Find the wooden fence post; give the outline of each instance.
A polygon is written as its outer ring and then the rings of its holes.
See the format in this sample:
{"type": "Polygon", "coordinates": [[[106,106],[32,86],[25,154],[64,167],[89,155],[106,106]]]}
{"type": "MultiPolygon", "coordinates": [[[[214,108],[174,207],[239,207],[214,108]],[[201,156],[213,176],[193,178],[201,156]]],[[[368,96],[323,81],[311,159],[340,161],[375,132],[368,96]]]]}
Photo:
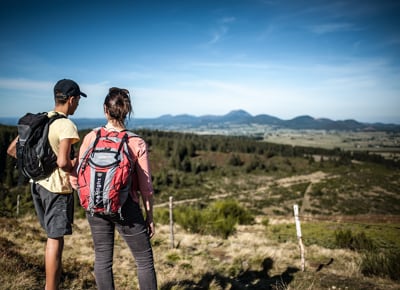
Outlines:
{"type": "Polygon", "coordinates": [[[305,265],[304,250],[304,246],[302,241],[302,237],[301,228],[299,217],[299,209],[297,204],[296,203],[293,207],[294,209],[294,213],[296,228],[297,236],[299,244],[301,257],[301,269],[304,273],[305,265]]]}
{"type": "Polygon", "coordinates": [[[20,206],[20,196],[18,193],[17,197],[17,201],[16,214],[17,218],[19,216],[20,206]]]}
{"type": "Polygon", "coordinates": [[[170,227],[170,239],[171,247],[173,250],[174,246],[174,238],[173,221],[173,198],[171,195],[169,198],[169,209],[170,227]]]}

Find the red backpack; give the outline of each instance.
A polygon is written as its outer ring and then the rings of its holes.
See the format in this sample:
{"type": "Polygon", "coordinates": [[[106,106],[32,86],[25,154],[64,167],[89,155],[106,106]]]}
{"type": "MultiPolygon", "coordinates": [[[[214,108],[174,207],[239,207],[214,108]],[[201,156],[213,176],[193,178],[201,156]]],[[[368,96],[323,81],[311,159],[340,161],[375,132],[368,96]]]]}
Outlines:
{"type": "Polygon", "coordinates": [[[80,159],[77,171],[78,183],[78,193],[81,205],[84,209],[92,214],[97,213],[114,216],[118,213],[122,220],[121,210],[122,206],[127,199],[131,189],[132,183],[132,176],[134,169],[134,162],[128,148],[128,141],[130,137],[138,136],[133,133],[128,131],[116,132],[114,131],[108,132],[103,127],[93,130],[96,131],[96,138],[80,159]]]}

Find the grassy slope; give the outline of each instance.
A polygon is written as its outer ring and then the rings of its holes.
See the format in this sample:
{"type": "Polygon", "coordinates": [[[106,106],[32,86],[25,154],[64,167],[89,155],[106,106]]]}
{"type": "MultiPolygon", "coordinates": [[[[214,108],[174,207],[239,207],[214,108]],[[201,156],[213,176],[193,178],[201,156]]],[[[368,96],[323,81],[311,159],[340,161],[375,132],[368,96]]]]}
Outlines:
{"type": "MultiPolygon", "coordinates": [[[[303,223],[304,242],[306,249],[306,272],[300,272],[300,262],[299,251],[292,219],[278,218],[270,218],[266,228],[262,223],[262,217],[257,217],[257,224],[239,227],[234,235],[225,240],[213,237],[186,233],[177,224],[174,228],[175,236],[175,248],[171,249],[169,226],[157,224],[157,234],[152,240],[160,289],[268,289],[267,284],[273,289],[333,289],[334,285],[338,289],[399,289],[400,283],[387,279],[372,277],[364,277],[360,272],[361,255],[355,251],[332,248],[332,231],[340,225],[333,223],[303,223]]],[[[34,216],[17,219],[0,218],[0,264],[2,268],[0,279],[1,289],[43,289],[44,274],[43,269],[43,254],[45,237],[34,216]]],[[[94,256],[87,220],[77,219],[74,226],[74,235],[66,237],[64,256],[63,289],[95,289],[92,264],[94,256]]],[[[134,261],[122,239],[117,235],[116,241],[114,270],[117,289],[137,289],[137,279],[134,267],[134,261]]],[[[357,223],[358,229],[366,230],[374,238],[380,235],[383,240],[389,231],[395,234],[387,239],[392,241],[396,247],[400,247],[398,231],[400,224],[376,224],[372,228],[379,233],[367,230],[372,227],[366,223],[357,223]]]]}
{"type": "MultiPolygon", "coordinates": [[[[355,251],[334,248],[334,234],[336,230],[349,228],[355,232],[363,231],[381,247],[400,249],[400,170],[377,165],[357,162],[342,164],[318,158],[313,162],[303,158],[269,157],[262,160],[267,168],[246,172],[246,165],[255,157],[249,154],[238,154],[244,162],[244,166],[232,167],[227,166],[229,154],[218,152],[200,152],[192,161],[212,162],[216,169],[198,174],[186,174],[169,170],[168,174],[177,180],[176,184],[161,188],[156,197],[156,204],[162,208],[170,195],[183,206],[203,204],[210,200],[231,197],[243,204],[256,215],[257,224],[238,227],[236,234],[225,240],[213,237],[186,233],[179,226],[175,226],[175,249],[171,249],[168,225],[157,224],[157,233],[153,241],[156,265],[160,289],[269,289],[325,289],[400,289],[399,282],[373,277],[364,277],[360,272],[361,255],[355,251]],[[299,253],[292,216],[292,208],[295,203],[300,205],[306,255],[306,271],[301,273],[299,253]]],[[[45,237],[35,218],[28,216],[17,219],[0,218],[0,289],[44,289],[43,256],[45,237]]],[[[77,218],[72,236],[66,238],[64,261],[63,289],[95,289],[93,273],[93,253],[88,226],[86,220],[77,218]]],[[[117,234],[115,257],[116,289],[136,289],[137,285],[133,259],[121,238],[117,234]]],[[[156,175],[169,165],[156,148],[151,153],[152,172],[156,175]]]]}

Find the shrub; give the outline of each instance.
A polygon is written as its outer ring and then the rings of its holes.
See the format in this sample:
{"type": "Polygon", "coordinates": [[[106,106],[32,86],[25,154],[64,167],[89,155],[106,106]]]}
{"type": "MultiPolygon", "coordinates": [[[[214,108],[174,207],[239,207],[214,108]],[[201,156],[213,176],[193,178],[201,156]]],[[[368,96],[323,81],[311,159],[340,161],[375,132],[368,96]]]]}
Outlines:
{"type": "Polygon", "coordinates": [[[245,163],[241,160],[240,156],[239,156],[235,154],[234,154],[232,155],[231,155],[228,161],[228,165],[233,166],[241,166],[245,163]]]}
{"type": "Polygon", "coordinates": [[[221,237],[225,239],[226,239],[235,232],[236,228],[235,227],[237,223],[237,221],[235,217],[231,216],[226,216],[228,217],[222,218],[220,217],[219,219],[211,222],[206,226],[205,231],[208,234],[221,237]]]}
{"type": "Polygon", "coordinates": [[[218,201],[211,203],[208,207],[201,209],[194,207],[179,207],[174,210],[174,220],[186,230],[193,233],[208,234],[221,237],[226,239],[235,232],[235,228],[237,224],[251,224],[254,220],[252,215],[235,201],[233,200],[227,200],[225,201],[218,201]]]}
{"type": "Polygon", "coordinates": [[[382,252],[370,251],[365,252],[363,256],[360,268],[363,275],[368,276],[373,276],[388,277],[394,280],[400,280],[400,275],[399,277],[400,269],[400,251],[390,250],[382,252]]]}
{"type": "Polygon", "coordinates": [[[366,236],[364,232],[361,232],[354,235],[352,234],[351,230],[348,229],[344,231],[340,230],[336,232],[335,233],[335,238],[336,246],[340,248],[347,248],[353,250],[360,251],[364,250],[371,251],[375,249],[376,248],[372,240],[366,236]]]}
{"type": "Polygon", "coordinates": [[[261,222],[262,224],[263,225],[267,228],[269,225],[269,221],[270,223],[269,218],[265,217],[266,218],[263,218],[261,222]]]}
{"type": "Polygon", "coordinates": [[[214,214],[216,219],[223,219],[231,217],[235,219],[237,223],[242,224],[251,224],[254,220],[254,219],[249,212],[239,205],[236,201],[232,200],[225,200],[223,201],[217,201],[213,203],[209,206],[209,210],[213,216],[214,214]]]}
{"type": "Polygon", "coordinates": [[[165,208],[155,208],[154,211],[154,219],[157,223],[164,224],[169,224],[169,209],[165,208]]]}
{"type": "Polygon", "coordinates": [[[199,209],[190,207],[179,207],[174,210],[173,216],[174,220],[186,230],[192,233],[198,233],[202,234],[204,231],[204,221],[202,212],[199,209]]]}

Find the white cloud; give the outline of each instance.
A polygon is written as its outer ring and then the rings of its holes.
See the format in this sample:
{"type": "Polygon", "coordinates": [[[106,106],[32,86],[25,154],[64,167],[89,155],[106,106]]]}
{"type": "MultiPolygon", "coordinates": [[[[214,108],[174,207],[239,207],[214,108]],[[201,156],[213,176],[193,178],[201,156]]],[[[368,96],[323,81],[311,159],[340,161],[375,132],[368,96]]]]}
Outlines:
{"type": "Polygon", "coordinates": [[[234,17],[225,17],[221,19],[220,18],[219,22],[224,23],[231,23],[236,21],[236,18],[234,17]]]}
{"type": "Polygon", "coordinates": [[[208,44],[214,44],[218,42],[226,35],[228,31],[228,27],[226,26],[221,26],[212,32],[212,37],[208,44]]]}
{"type": "Polygon", "coordinates": [[[46,91],[50,90],[51,93],[54,85],[54,84],[44,81],[39,81],[24,79],[1,78],[0,78],[0,89],[15,90],[20,91],[18,90],[31,91],[46,91]]]}
{"type": "Polygon", "coordinates": [[[215,44],[223,39],[227,34],[229,30],[229,25],[237,20],[236,19],[235,17],[224,17],[216,21],[220,24],[215,28],[214,28],[211,34],[212,34],[211,40],[207,43],[210,45],[211,45],[215,44]]]}
{"type": "Polygon", "coordinates": [[[326,24],[321,24],[308,27],[310,31],[316,34],[322,35],[322,34],[339,32],[348,31],[354,31],[359,30],[353,24],[349,23],[324,23],[326,24]]]}

